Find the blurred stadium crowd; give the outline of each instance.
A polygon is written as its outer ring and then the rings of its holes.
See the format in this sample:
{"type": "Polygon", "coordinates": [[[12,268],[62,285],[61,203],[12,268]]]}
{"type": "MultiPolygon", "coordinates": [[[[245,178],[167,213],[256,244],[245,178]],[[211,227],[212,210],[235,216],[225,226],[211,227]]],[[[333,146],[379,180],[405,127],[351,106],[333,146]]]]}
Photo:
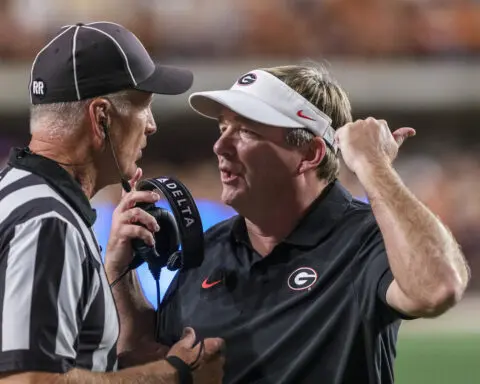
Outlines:
{"type": "Polygon", "coordinates": [[[72,14],[84,22],[102,19],[116,21],[132,29],[155,56],[210,57],[278,56],[306,56],[323,54],[372,58],[377,56],[444,57],[478,54],[480,50],[480,1],[475,0],[230,0],[72,0],[1,0],[0,5],[0,59],[19,59],[28,58],[42,46],[47,36],[55,32],[59,25],[70,23],[72,14]]]}

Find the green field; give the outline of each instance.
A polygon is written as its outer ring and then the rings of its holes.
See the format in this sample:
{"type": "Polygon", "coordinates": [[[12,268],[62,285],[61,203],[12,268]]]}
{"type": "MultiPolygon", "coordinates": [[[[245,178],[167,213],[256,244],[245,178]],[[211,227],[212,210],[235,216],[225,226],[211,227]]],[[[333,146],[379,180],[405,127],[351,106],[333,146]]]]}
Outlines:
{"type": "Polygon", "coordinates": [[[396,384],[480,384],[480,333],[454,333],[404,334],[400,332],[398,344],[398,353],[396,361],[396,384]]]}

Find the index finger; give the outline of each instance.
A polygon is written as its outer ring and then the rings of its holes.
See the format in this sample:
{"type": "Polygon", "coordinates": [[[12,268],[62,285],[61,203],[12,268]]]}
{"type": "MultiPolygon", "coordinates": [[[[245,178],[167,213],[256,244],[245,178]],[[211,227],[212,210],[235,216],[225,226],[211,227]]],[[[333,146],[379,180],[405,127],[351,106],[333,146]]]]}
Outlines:
{"type": "MultiPolygon", "coordinates": [[[[134,175],[128,182],[131,188],[131,190],[135,190],[136,185],[137,183],[141,178],[143,174],[143,171],[139,166],[136,170],[134,175]]],[[[122,197],[126,195],[127,192],[122,188],[122,197]]]]}
{"type": "Polygon", "coordinates": [[[138,167],[134,175],[131,180],[129,180],[132,190],[134,190],[138,181],[140,180],[143,174],[143,172],[142,168],[138,167]]]}

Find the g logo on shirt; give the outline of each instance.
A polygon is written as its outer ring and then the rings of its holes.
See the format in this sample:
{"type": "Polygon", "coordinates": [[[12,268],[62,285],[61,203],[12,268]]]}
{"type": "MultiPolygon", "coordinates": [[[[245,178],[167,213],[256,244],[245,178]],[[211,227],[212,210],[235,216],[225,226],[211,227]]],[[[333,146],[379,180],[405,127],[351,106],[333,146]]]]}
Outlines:
{"type": "Polygon", "coordinates": [[[300,290],[304,290],[309,288],[315,284],[318,278],[318,274],[314,269],[307,267],[301,267],[296,270],[289,276],[288,281],[288,285],[291,289],[296,291],[300,290]]]}

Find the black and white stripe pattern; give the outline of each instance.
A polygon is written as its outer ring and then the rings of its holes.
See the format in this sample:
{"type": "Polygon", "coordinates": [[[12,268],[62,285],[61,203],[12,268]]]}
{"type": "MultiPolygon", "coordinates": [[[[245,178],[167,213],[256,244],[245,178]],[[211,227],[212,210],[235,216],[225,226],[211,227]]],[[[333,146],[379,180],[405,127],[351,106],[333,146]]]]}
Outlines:
{"type": "Polygon", "coordinates": [[[0,172],[0,373],[14,370],[64,372],[73,367],[97,371],[110,371],[116,369],[116,343],[119,331],[117,312],[103,266],[98,245],[92,231],[69,204],[40,177],[26,171],[10,167],[0,172]]]}

